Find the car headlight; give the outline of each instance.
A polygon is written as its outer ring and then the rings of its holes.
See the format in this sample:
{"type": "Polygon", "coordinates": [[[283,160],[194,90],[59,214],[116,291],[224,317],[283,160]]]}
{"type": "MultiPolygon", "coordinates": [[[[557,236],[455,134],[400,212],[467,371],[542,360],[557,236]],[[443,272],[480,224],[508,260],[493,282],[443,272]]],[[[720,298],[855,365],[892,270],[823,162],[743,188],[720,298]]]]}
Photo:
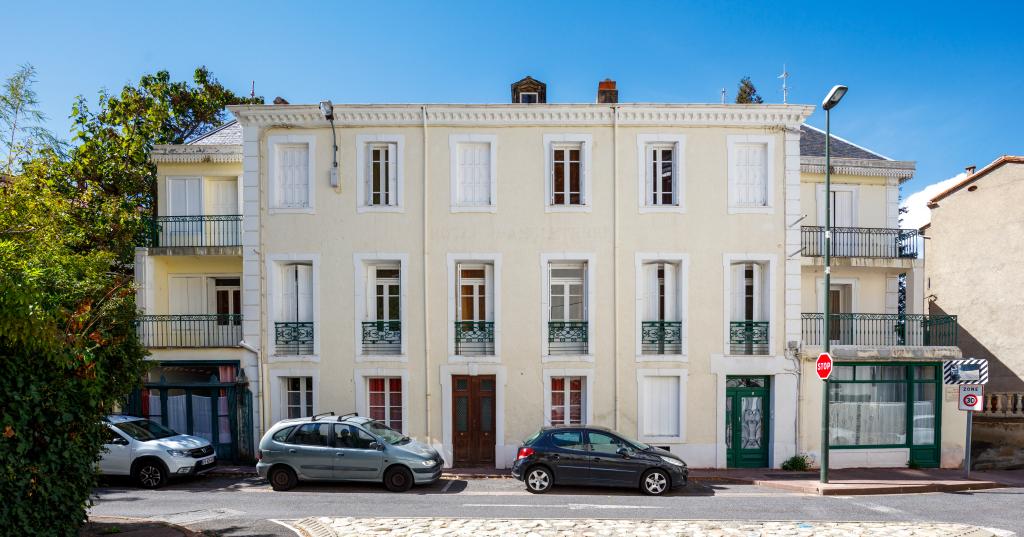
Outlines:
{"type": "Polygon", "coordinates": [[[682,461],[674,458],[658,455],[662,460],[668,463],[677,466],[684,467],[687,465],[682,461]]]}
{"type": "Polygon", "coordinates": [[[173,457],[189,457],[190,455],[188,451],[182,450],[169,449],[167,452],[169,454],[173,457]]]}
{"type": "Polygon", "coordinates": [[[436,465],[436,461],[432,459],[430,460],[426,460],[420,461],[423,466],[428,467],[432,467],[436,465]]]}

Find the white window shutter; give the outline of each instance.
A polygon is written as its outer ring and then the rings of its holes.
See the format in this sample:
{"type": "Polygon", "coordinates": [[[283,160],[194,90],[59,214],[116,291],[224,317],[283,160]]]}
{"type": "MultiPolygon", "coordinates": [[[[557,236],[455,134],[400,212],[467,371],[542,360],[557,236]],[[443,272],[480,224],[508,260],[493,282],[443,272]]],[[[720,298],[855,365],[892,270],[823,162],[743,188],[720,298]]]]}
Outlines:
{"type": "Polygon", "coordinates": [[[312,266],[308,265],[296,265],[296,302],[297,320],[303,322],[313,322],[313,309],[312,266]]]}
{"type": "Polygon", "coordinates": [[[491,321],[495,320],[494,311],[494,268],[492,264],[487,264],[484,266],[485,274],[485,286],[484,290],[485,294],[485,315],[484,320],[491,321]]]}
{"type": "Polygon", "coordinates": [[[645,292],[643,298],[644,302],[643,306],[644,318],[645,321],[653,321],[660,320],[659,313],[659,294],[657,273],[658,263],[647,263],[643,265],[643,270],[642,274],[645,292]]]}
{"type": "Polygon", "coordinates": [[[768,301],[766,300],[765,291],[767,287],[765,279],[765,272],[762,265],[758,263],[752,264],[753,270],[753,306],[754,318],[750,320],[758,321],[762,321],[768,318],[766,309],[768,301]]]}
{"type": "Polygon", "coordinates": [[[397,144],[387,144],[388,192],[387,205],[397,206],[398,194],[397,146],[397,144]]]}
{"type": "Polygon", "coordinates": [[[170,314],[175,315],[203,314],[207,312],[207,306],[203,284],[203,277],[171,277],[169,284],[170,314]]]}
{"type": "Polygon", "coordinates": [[[281,297],[280,322],[293,322],[298,320],[297,315],[297,301],[298,299],[296,281],[297,265],[286,265],[282,270],[281,297]]]}
{"type": "Polygon", "coordinates": [[[376,303],[377,299],[376,278],[376,273],[377,267],[374,265],[369,265],[366,270],[367,276],[365,284],[366,286],[366,313],[365,317],[367,321],[377,320],[377,308],[376,303]]]}
{"type": "Polygon", "coordinates": [[[644,150],[645,168],[645,189],[646,205],[650,206],[656,204],[656,201],[654,193],[655,174],[654,165],[654,155],[655,149],[651,145],[647,145],[644,150]]]}
{"type": "Polygon", "coordinates": [[[678,277],[677,270],[678,266],[673,263],[664,263],[665,301],[665,321],[679,321],[677,281],[678,277]]]}
{"type": "Polygon", "coordinates": [[[731,292],[731,321],[741,321],[745,320],[745,269],[746,265],[742,263],[731,264],[731,282],[730,286],[731,292]]]}

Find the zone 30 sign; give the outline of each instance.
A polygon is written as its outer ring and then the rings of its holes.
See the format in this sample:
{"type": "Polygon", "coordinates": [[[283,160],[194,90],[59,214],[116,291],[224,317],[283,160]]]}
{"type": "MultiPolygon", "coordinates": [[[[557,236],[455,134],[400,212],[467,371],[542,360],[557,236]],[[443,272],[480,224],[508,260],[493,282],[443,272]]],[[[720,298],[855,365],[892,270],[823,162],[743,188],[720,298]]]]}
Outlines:
{"type": "Polygon", "coordinates": [[[959,385],[959,410],[964,411],[981,411],[983,406],[982,398],[983,398],[983,385],[959,385]]]}

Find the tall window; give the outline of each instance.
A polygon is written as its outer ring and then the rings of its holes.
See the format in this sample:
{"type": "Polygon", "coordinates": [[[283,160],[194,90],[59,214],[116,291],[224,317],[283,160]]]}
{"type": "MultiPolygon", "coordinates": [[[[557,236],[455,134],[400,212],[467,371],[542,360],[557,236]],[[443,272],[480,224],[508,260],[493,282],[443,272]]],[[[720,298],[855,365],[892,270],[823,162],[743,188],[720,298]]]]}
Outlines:
{"type": "Polygon", "coordinates": [[[375,296],[372,320],[400,320],[400,270],[399,266],[381,265],[373,268],[375,296]]]}
{"type": "Polygon", "coordinates": [[[313,322],[312,266],[305,264],[290,264],[282,267],[282,286],[281,293],[282,297],[278,320],[284,322],[313,322]]]}
{"type": "Polygon", "coordinates": [[[402,379],[398,377],[372,377],[367,379],[368,387],[368,409],[370,418],[379,421],[400,432],[403,430],[402,401],[402,379]]]}
{"type": "Polygon", "coordinates": [[[367,206],[397,206],[397,143],[369,143],[367,147],[368,156],[367,161],[367,206]]]}
{"type": "Polygon", "coordinates": [[[551,191],[552,195],[551,204],[562,206],[579,206],[584,204],[582,180],[583,174],[581,157],[583,152],[582,143],[559,143],[551,145],[552,157],[552,186],[551,191]]]}
{"type": "Polygon", "coordinates": [[[680,437],[682,432],[680,424],[681,410],[680,405],[681,383],[681,377],[672,375],[662,376],[644,376],[640,378],[641,400],[639,431],[642,437],[680,437]]]}
{"type": "Polygon", "coordinates": [[[738,207],[768,207],[768,143],[736,143],[732,157],[733,174],[733,184],[731,190],[731,205],[738,207]]]}
{"type": "Polygon", "coordinates": [[[551,425],[580,425],[585,423],[585,386],[586,378],[579,376],[569,377],[552,377],[550,383],[550,398],[551,402],[550,415],[551,425]]]}
{"type": "Polygon", "coordinates": [[[729,334],[730,354],[743,355],[762,355],[768,353],[770,330],[769,322],[768,277],[765,264],[752,262],[740,262],[731,264],[731,297],[729,334]]]}
{"type": "Polygon", "coordinates": [[[276,154],[276,162],[275,176],[277,181],[276,196],[276,208],[302,208],[309,207],[309,145],[304,143],[297,144],[279,144],[275,146],[276,154]]]}
{"type": "Polygon", "coordinates": [[[313,415],[313,384],[312,377],[289,377],[284,379],[286,387],[286,417],[290,419],[306,417],[313,415]]]}
{"type": "Polygon", "coordinates": [[[646,205],[651,206],[671,206],[678,205],[677,180],[678,174],[675,163],[675,144],[654,143],[647,145],[645,151],[646,187],[646,205]]]}
{"type": "Polygon", "coordinates": [[[550,321],[582,321],[586,320],[585,314],[584,279],[586,264],[551,264],[550,269],[550,321]]]}
{"type": "Polygon", "coordinates": [[[941,368],[932,364],[891,364],[836,365],[829,383],[830,444],[837,446],[930,446],[937,443],[936,430],[940,418],[938,408],[941,391],[941,368]]]}
{"type": "Polygon", "coordinates": [[[492,204],[491,183],[491,144],[484,142],[474,142],[472,143],[459,143],[457,147],[457,200],[459,205],[468,206],[486,206],[492,204]]]}
{"type": "Polygon", "coordinates": [[[643,354],[682,354],[682,332],[679,267],[678,263],[658,261],[644,264],[642,273],[643,283],[642,307],[640,323],[641,333],[641,350],[643,354]]]}
{"type": "Polygon", "coordinates": [[[215,302],[218,325],[230,325],[228,324],[240,325],[241,317],[233,317],[241,314],[240,285],[240,278],[214,278],[214,286],[215,302]]]}

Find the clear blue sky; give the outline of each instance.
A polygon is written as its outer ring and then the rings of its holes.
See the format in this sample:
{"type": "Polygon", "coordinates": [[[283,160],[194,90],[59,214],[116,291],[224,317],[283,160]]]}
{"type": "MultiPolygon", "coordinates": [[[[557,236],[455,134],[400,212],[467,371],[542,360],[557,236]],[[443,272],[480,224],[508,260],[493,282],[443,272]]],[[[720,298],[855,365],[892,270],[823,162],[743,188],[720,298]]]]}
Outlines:
{"type": "MultiPolygon", "coordinates": [[[[196,65],[207,65],[220,80],[237,92],[248,93],[250,80],[268,101],[279,94],[293,103],[312,103],[328,97],[337,102],[507,102],[510,82],[528,74],[546,82],[550,102],[593,102],[599,79],[616,78],[622,101],[718,102],[724,86],[731,101],[739,77],[749,74],[768,103],[783,100],[778,76],[784,62],[791,73],[790,103],[818,103],[831,85],[844,82],[852,89],[833,116],[834,133],[896,159],[917,160],[918,174],[903,195],[959,173],[966,164],[984,165],[1002,153],[1024,154],[1024,29],[1024,2],[725,2],[452,2],[218,2],[105,2],[98,4],[38,1],[6,4],[0,40],[0,76],[7,77],[20,63],[32,63],[39,71],[37,89],[52,129],[63,135],[70,124],[66,119],[74,95],[94,96],[101,86],[114,90],[148,72],[167,68],[175,78],[188,78],[196,65]]],[[[823,127],[821,111],[808,121],[823,127]]]]}

